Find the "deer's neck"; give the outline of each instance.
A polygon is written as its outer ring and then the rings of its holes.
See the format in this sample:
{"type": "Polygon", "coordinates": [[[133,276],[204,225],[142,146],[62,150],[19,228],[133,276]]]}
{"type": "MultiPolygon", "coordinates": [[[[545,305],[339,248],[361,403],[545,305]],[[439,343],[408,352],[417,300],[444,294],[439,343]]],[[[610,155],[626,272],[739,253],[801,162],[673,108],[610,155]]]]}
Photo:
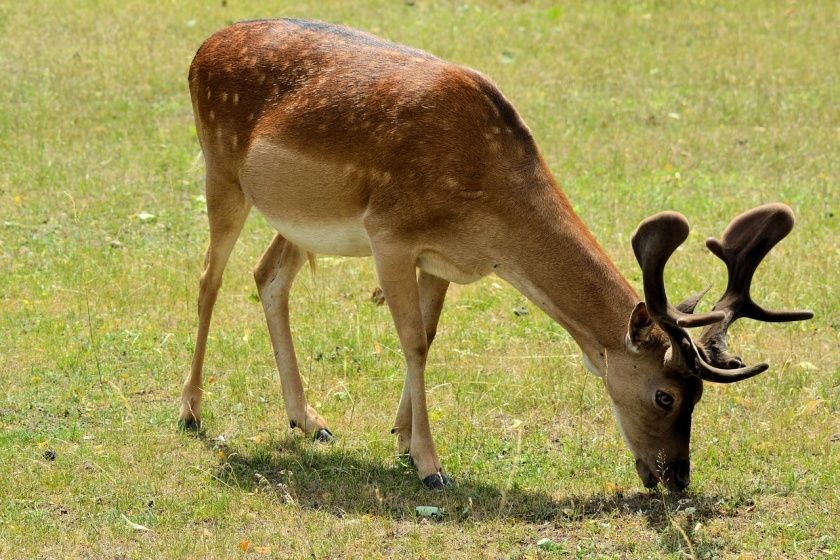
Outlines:
{"type": "Polygon", "coordinates": [[[512,212],[508,219],[518,223],[512,224],[508,232],[516,232],[498,243],[502,251],[496,273],[510,283],[569,332],[598,372],[605,372],[605,350],[623,348],[626,329],[633,307],[640,299],[572,209],[566,198],[552,180],[548,182],[537,193],[531,203],[512,212]]]}

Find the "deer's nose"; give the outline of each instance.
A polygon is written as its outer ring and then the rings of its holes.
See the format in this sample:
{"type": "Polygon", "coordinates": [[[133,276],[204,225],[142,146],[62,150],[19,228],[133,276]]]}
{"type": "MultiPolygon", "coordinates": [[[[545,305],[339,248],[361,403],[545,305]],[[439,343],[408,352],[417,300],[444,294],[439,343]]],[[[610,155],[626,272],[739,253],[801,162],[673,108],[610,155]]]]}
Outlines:
{"type": "Polygon", "coordinates": [[[685,489],[690,484],[690,464],[689,460],[679,460],[670,463],[666,466],[665,473],[665,479],[668,489],[675,492],[679,492],[685,489]]]}

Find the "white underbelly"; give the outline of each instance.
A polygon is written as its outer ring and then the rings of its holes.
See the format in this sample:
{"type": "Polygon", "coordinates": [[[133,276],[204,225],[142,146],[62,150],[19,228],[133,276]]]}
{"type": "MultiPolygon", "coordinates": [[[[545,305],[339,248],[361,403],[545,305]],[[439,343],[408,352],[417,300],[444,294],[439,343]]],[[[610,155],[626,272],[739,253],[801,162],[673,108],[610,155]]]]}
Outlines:
{"type": "Polygon", "coordinates": [[[359,171],[355,166],[342,165],[303,153],[288,146],[265,139],[258,139],[252,144],[240,171],[240,184],[245,195],[275,229],[286,239],[303,249],[312,253],[347,256],[371,256],[370,241],[362,221],[366,208],[364,195],[360,193],[361,180],[353,174],[359,171]]]}
{"type": "Polygon", "coordinates": [[[370,242],[361,220],[348,219],[334,222],[312,223],[298,223],[290,221],[285,221],[266,216],[267,220],[284,238],[303,249],[310,252],[320,254],[348,256],[371,256],[370,242]]]}

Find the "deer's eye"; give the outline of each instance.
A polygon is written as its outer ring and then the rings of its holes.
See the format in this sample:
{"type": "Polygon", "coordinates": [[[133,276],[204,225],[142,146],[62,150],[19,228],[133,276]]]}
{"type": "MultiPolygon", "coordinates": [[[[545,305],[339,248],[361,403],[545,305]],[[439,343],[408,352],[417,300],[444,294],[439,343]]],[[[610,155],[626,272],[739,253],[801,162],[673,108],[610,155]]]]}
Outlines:
{"type": "Polygon", "coordinates": [[[666,392],[658,390],[655,395],[655,401],[657,405],[665,410],[670,410],[674,403],[674,397],[670,394],[666,392]]]}

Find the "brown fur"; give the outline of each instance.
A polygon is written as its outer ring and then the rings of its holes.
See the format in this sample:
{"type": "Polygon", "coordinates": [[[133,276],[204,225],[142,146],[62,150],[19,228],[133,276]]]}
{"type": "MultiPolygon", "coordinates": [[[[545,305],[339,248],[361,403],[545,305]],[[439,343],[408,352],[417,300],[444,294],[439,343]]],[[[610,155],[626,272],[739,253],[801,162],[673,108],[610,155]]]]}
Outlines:
{"type": "Polygon", "coordinates": [[[406,356],[408,374],[395,425],[401,450],[411,452],[421,478],[442,477],[426,414],[423,369],[449,281],[470,282],[493,272],[506,279],[571,332],[594,368],[604,376],[633,454],[651,468],[660,450],[668,461],[688,460],[688,434],[672,435],[679,418],[692,414],[693,398],[668,415],[654,406],[651,394],[662,385],[679,397],[685,384],[662,368],[663,338],[647,338],[641,355],[625,348],[628,320],[639,299],[574,212],[546,166],[526,125],[498,89],[480,73],[356,31],[320,23],[281,20],[240,23],[215,33],[199,48],[188,75],[198,134],[207,165],[207,195],[211,234],[208,262],[200,293],[199,332],[192,372],[185,385],[181,419],[197,423],[201,392],[201,366],[212,307],[225,263],[251,205],[256,206],[280,232],[260,264],[256,276],[261,296],[274,302],[265,309],[282,379],[287,410],[293,423],[313,435],[327,426],[305,401],[291,342],[287,308],[288,290],[301,261],[300,251],[372,256],[406,356]]]}

